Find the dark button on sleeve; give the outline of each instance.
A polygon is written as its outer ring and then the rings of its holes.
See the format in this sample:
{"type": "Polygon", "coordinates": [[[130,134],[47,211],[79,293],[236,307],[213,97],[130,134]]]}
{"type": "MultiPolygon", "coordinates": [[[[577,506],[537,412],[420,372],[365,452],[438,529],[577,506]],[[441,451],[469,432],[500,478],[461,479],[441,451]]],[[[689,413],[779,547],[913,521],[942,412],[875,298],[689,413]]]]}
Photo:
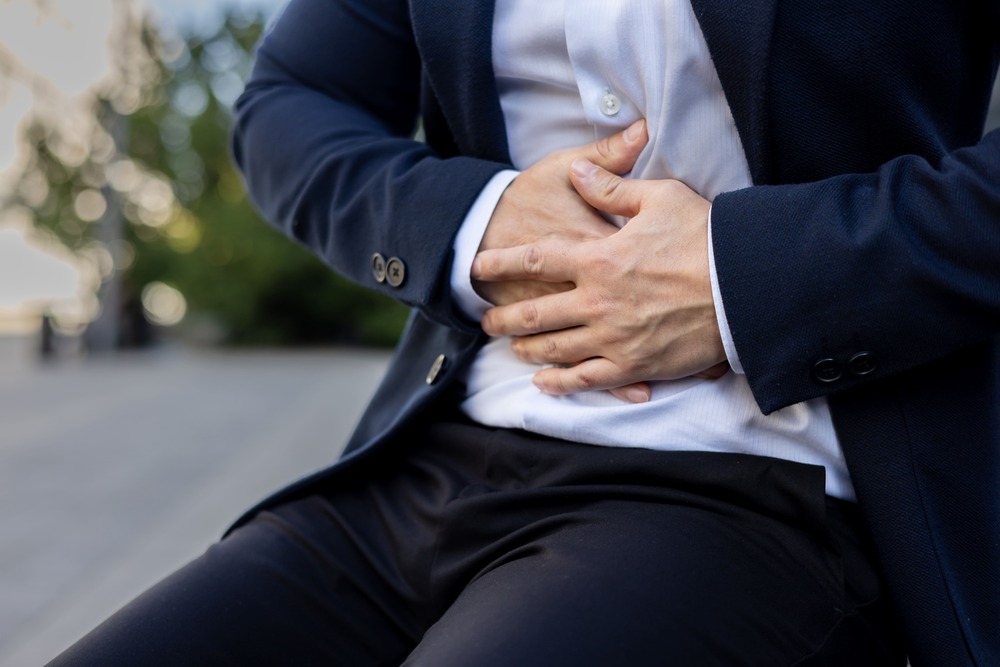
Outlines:
{"type": "Polygon", "coordinates": [[[841,364],[834,359],[830,358],[824,358],[815,363],[812,370],[812,375],[815,381],[821,384],[830,384],[839,381],[843,375],[843,370],[841,364]]]}
{"type": "Polygon", "coordinates": [[[852,375],[859,376],[865,376],[874,372],[878,366],[878,358],[873,352],[867,351],[862,351],[852,356],[849,360],[847,364],[848,369],[852,375]]]}
{"type": "Polygon", "coordinates": [[[386,262],[383,256],[379,253],[374,253],[371,260],[372,272],[375,279],[379,284],[386,280],[386,262]]]}
{"type": "Polygon", "coordinates": [[[393,287],[398,287],[405,281],[405,266],[399,258],[393,257],[388,260],[385,266],[385,278],[387,283],[393,287]]]}

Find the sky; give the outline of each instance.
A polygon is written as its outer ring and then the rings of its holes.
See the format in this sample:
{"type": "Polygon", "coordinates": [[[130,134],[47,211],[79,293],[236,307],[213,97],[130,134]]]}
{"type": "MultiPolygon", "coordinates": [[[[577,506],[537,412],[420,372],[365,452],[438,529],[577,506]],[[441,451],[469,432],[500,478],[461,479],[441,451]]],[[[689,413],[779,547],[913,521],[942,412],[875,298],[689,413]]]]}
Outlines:
{"type": "MultiPolygon", "coordinates": [[[[19,125],[32,108],[34,99],[42,97],[55,101],[55,107],[60,109],[83,103],[88,91],[112,75],[107,54],[107,39],[115,19],[113,8],[117,0],[0,0],[0,199],[5,196],[4,175],[12,173],[18,162],[17,134],[19,125]],[[49,11],[39,11],[39,5],[49,7],[49,11]]],[[[45,244],[31,233],[30,221],[18,215],[0,217],[0,334],[11,323],[38,309],[40,303],[55,301],[80,309],[92,287],[87,280],[85,267],[60,248],[45,244]]],[[[185,32],[210,32],[219,24],[224,8],[237,7],[262,10],[269,15],[276,13],[287,0],[132,0],[141,10],[149,11],[163,30],[185,32]]],[[[23,323],[10,325],[20,329],[23,323]]]]}

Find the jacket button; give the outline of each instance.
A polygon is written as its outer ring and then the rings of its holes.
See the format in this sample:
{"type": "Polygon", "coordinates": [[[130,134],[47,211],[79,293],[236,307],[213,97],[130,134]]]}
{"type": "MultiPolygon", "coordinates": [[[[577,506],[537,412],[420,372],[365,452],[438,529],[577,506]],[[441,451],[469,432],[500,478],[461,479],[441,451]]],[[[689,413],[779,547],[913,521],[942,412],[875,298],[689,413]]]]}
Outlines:
{"type": "Polygon", "coordinates": [[[385,279],[388,284],[393,287],[398,287],[405,281],[405,266],[401,260],[395,257],[391,257],[385,265],[385,279]]]}
{"type": "Polygon", "coordinates": [[[434,361],[428,372],[425,380],[427,385],[431,385],[437,380],[440,373],[444,367],[447,360],[446,355],[440,354],[434,361]]]}
{"type": "Polygon", "coordinates": [[[862,351],[852,356],[848,361],[847,366],[850,373],[856,376],[865,376],[874,372],[878,366],[878,358],[874,353],[867,351],[862,351]]]}
{"type": "Polygon", "coordinates": [[[815,381],[822,384],[828,384],[836,382],[841,379],[843,372],[842,365],[832,358],[824,358],[815,363],[812,370],[812,374],[815,381]]]}
{"type": "Polygon", "coordinates": [[[371,260],[372,272],[375,279],[379,284],[386,280],[386,262],[383,256],[379,253],[374,253],[371,260]]]}

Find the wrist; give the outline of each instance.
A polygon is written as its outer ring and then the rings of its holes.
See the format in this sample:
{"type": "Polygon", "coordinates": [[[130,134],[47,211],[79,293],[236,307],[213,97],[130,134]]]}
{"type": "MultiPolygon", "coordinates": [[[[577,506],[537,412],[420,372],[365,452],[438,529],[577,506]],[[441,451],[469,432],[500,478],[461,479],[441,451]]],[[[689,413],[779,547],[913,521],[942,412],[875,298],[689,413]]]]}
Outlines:
{"type": "Polygon", "coordinates": [[[486,185],[471,207],[458,231],[453,244],[454,257],[450,279],[452,297],[460,311],[472,320],[477,321],[492,304],[482,298],[473,287],[470,274],[473,261],[481,245],[494,211],[504,192],[519,172],[511,170],[505,170],[496,174],[486,185]]]}

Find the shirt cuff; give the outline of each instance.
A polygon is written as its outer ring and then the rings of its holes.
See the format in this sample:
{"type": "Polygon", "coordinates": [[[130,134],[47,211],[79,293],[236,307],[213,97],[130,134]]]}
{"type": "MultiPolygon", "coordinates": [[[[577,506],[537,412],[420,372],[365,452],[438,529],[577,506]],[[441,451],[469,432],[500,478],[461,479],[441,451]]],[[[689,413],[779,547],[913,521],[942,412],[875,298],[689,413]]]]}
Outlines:
{"type": "Polygon", "coordinates": [[[479,296],[472,287],[470,275],[473,261],[477,253],[488,224],[502,194],[519,172],[512,170],[504,170],[493,176],[480,193],[467,214],[455,238],[453,246],[454,256],[450,280],[452,298],[462,313],[471,319],[477,321],[482,317],[483,313],[493,305],[479,296]]]}
{"type": "Polygon", "coordinates": [[[715,264],[712,236],[712,221],[710,208],[708,224],[708,249],[710,274],[713,297],[717,320],[727,359],[732,370],[739,374],[745,374],[739,359],[725,312],[715,264]]]}

